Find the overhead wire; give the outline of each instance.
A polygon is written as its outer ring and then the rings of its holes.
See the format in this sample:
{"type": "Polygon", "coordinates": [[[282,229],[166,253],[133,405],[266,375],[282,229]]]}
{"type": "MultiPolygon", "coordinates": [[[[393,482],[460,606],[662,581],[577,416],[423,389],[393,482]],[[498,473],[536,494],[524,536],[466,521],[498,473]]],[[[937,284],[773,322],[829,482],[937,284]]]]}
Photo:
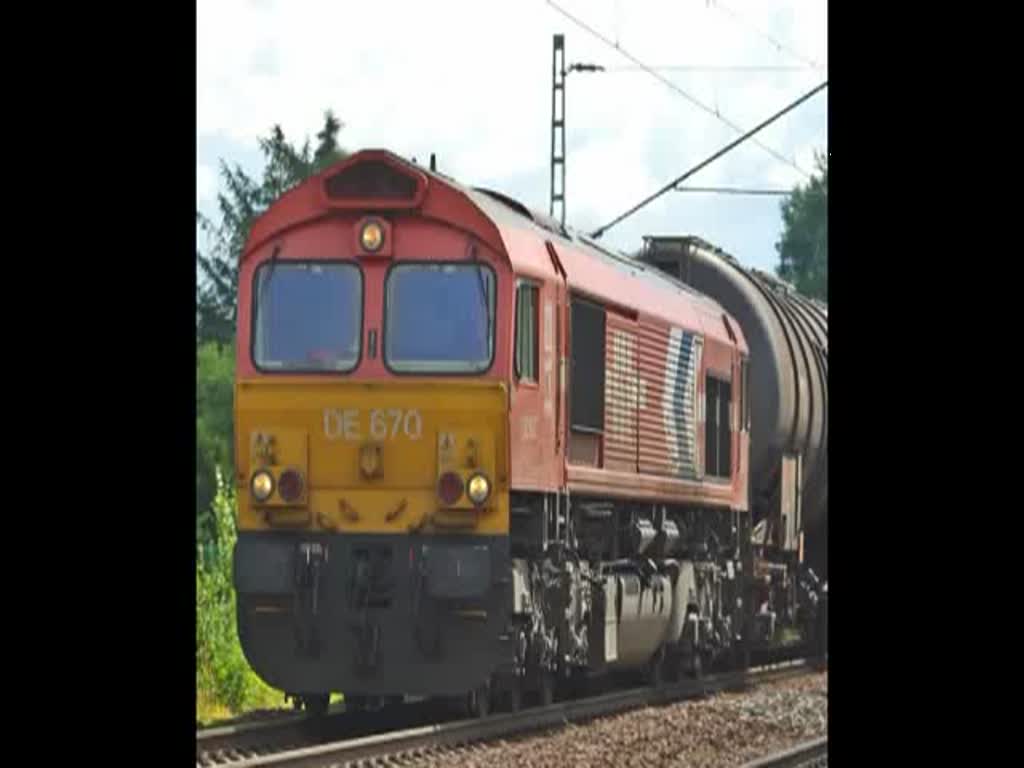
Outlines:
{"type": "Polygon", "coordinates": [[[810,67],[820,72],[824,72],[824,68],[815,61],[808,58],[802,55],[764,31],[752,24],[743,20],[738,13],[723,5],[716,0],[710,4],[725,14],[735,23],[751,31],[769,41],[778,51],[787,53],[792,57],[802,61],[810,67]]]}
{"type": "Polygon", "coordinates": [[[730,151],[745,141],[752,140],[752,136],[797,107],[827,87],[829,81],[825,80],[814,88],[772,115],[733,141],[723,147],[619,216],[607,224],[591,232],[591,238],[599,238],[609,229],[665,193],[674,189],[682,182],[705,167],[730,151]]]}
{"type": "Polygon", "coordinates": [[[762,196],[788,196],[792,194],[791,190],[775,189],[741,188],[729,187],[680,187],[676,186],[673,191],[682,192],[707,193],[720,194],[762,196]]]}
{"type": "Polygon", "coordinates": [[[659,71],[708,72],[806,72],[814,67],[790,65],[651,65],[647,67],[634,66],[606,67],[605,72],[624,72],[652,70],[659,71]]]}
{"type": "MultiPolygon", "coordinates": [[[[672,81],[662,76],[617,44],[613,42],[581,20],[574,16],[551,0],[547,0],[548,4],[575,24],[617,51],[638,66],[678,93],[694,105],[741,134],[745,130],[724,116],[718,110],[708,106],[685,91],[672,81]]],[[[805,177],[810,179],[810,175],[805,171],[793,160],[783,155],[774,149],[757,140],[753,140],[754,143],[780,161],[793,168],[805,177]]]]}

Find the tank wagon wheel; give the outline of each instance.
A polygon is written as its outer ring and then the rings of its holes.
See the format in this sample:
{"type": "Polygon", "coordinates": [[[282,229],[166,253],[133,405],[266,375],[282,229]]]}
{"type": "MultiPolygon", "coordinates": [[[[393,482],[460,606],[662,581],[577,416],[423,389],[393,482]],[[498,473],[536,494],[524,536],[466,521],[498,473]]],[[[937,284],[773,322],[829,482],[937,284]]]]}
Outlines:
{"type": "Polygon", "coordinates": [[[735,668],[739,671],[744,671],[749,669],[751,664],[751,654],[748,642],[743,641],[735,650],[735,668]]]}
{"type": "Polygon", "coordinates": [[[694,652],[688,664],[688,674],[691,679],[696,680],[701,680],[704,675],[704,663],[702,654],[698,652],[694,652]]]}
{"type": "Polygon", "coordinates": [[[828,654],[828,611],[827,588],[827,581],[824,588],[825,592],[825,598],[821,601],[819,610],[817,616],[815,631],[816,649],[821,663],[826,663],[828,654]]]}
{"type": "Polygon", "coordinates": [[[655,654],[649,662],[645,672],[645,676],[648,683],[651,687],[658,688],[662,686],[665,680],[666,664],[666,654],[663,646],[655,654]]]}

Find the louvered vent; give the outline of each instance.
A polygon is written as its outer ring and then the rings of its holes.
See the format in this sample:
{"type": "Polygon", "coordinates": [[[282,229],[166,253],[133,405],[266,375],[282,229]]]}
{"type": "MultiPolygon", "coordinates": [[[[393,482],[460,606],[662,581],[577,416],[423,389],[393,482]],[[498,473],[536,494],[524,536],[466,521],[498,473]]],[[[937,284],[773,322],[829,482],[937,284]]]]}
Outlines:
{"type": "Polygon", "coordinates": [[[412,202],[416,196],[417,188],[416,179],[399,171],[390,165],[380,161],[369,160],[351,166],[328,178],[325,182],[325,190],[328,199],[337,201],[356,200],[374,200],[412,202]]]}

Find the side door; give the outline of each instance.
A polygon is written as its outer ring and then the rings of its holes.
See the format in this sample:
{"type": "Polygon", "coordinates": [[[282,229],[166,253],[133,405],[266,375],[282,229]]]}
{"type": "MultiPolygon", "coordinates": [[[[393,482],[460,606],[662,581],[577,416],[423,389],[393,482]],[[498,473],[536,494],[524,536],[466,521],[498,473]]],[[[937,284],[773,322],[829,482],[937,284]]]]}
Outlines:
{"type": "Polygon", "coordinates": [[[567,426],[566,402],[567,382],[568,290],[566,269],[552,241],[545,242],[556,278],[553,282],[553,288],[550,304],[546,301],[544,306],[545,412],[552,411],[554,430],[553,450],[556,458],[557,471],[556,486],[562,488],[566,486],[565,461],[567,426]]]}

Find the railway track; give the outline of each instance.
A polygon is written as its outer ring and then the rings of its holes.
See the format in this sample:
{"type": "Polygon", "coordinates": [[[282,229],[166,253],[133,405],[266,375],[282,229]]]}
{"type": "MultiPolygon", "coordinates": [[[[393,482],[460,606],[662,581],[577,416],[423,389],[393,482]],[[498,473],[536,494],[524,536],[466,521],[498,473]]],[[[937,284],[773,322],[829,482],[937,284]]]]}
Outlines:
{"type": "MultiPolygon", "coordinates": [[[[204,731],[197,734],[197,766],[226,766],[230,768],[321,768],[356,763],[398,765],[407,760],[456,751],[473,750],[474,744],[619,713],[648,705],[658,705],[787,678],[815,669],[815,663],[802,659],[752,669],[652,687],[642,687],[505,714],[498,714],[482,719],[452,721],[409,727],[399,723],[427,717],[427,706],[406,705],[387,711],[331,716],[319,721],[306,719],[279,724],[265,723],[204,731]],[[375,727],[376,734],[365,731],[375,727]]],[[[777,763],[781,765],[799,765],[803,763],[777,763]]]]}
{"type": "Polygon", "coordinates": [[[413,727],[437,719],[438,709],[428,701],[416,701],[411,703],[393,704],[374,711],[349,713],[334,707],[326,717],[316,719],[300,714],[283,714],[278,718],[258,722],[231,724],[199,730],[196,735],[197,765],[206,767],[235,765],[245,759],[324,742],[357,738],[385,732],[413,727]]]}
{"type": "Polygon", "coordinates": [[[827,767],[828,744],[827,737],[821,737],[786,750],[775,753],[745,764],[742,768],[823,768],[827,767]]]}

